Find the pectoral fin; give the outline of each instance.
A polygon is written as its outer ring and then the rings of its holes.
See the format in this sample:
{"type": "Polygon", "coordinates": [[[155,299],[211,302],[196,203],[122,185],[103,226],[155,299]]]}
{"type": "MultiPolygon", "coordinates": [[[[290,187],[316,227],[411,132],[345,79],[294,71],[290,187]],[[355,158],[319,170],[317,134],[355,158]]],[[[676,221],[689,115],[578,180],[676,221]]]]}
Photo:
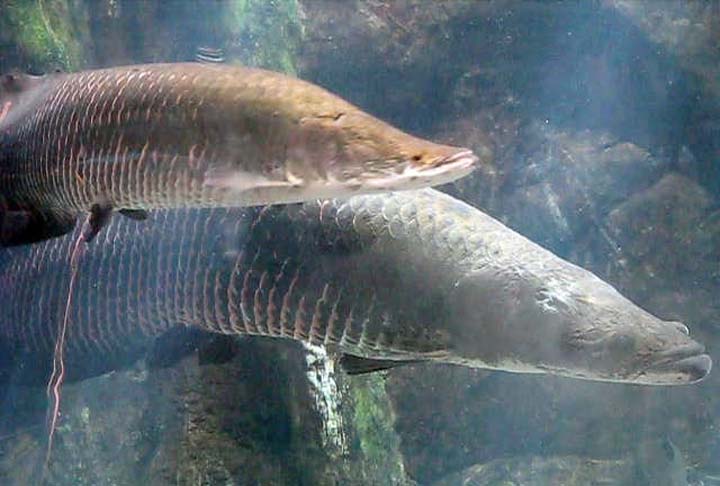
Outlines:
{"type": "Polygon", "coordinates": [[[87,244],[94,239],[102,228],[106,227],[112,215],[112,206],[108,204],[95,203],[91,208],[88,220],[88,224],[85,225],[83,232],[83,239],[87,244]]]}
{"type": "Polygon", "coordinates": [[[118,212],[122,215],[131,219],[138,221],[143,221],[147,219],[148,215],[147,211],[143,210],[124,209],[120,209],[118,212]]]}
{"type": "Polygon", "coordinates": [[[423,360],[411,360],[405,361],[385,360],[365,358],[347,354],[343,354],[338,361],[347,374],[352,375],[366,374],[378,371],[386,370],[413,363],[421,362],[423,360]]]}
{"type": "Polygon", "coordinates": [[[214,168],[206,171],[204,182],[206,186],[239,192],[243,192],[257,190],[265,188],[294,187],[292,183],[286,181],[270,179],[262,175],[245,172],[229,168],[214,168]]]}
{"type": "Polygon", "coordinates": [[[21,209],[11,209],[0,207],[0,246],[7,247],[34,243],[63,235],[70,232],[74,228],[76,220],[74,216],[64,213],[43,212],[21,209]]]}

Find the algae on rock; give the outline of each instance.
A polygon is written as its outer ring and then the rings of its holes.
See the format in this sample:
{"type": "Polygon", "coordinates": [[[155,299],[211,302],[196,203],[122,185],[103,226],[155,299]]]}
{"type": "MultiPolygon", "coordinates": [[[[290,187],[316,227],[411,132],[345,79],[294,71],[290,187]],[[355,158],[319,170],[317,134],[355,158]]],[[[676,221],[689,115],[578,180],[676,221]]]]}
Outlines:
{"type": "Polygon", "coordinates": [[[87,15],[83,3],[70,0],[11,0],[0,7],[0,27],[3,44],[15,45],[19,60],[24,66],[33,70],[48,71],[54,69],[73,70],[82,67],[86,62],[85,43],[88,39],[87,15]]]}
{"type": "Polygon", "coordinates": [[[377,480],[382,478],[389,484],[406,484],[408,480],[404,470],[403,459],[400,450],[400,439],[394,428],[395,421],[390,400],[385,390],[385,376],[378,374],[349,378],[349,395],[353,401],[353,417],[352,424],[360,446],[364,460],[363,472],[377,480]]]}
{"type": "Polygon", "coordinates": [[[261,67],[291,74],[296,74],[296,51],[302,38],[303,28],[300,22],[300,7],[297,0],[234,0],[225,7],[221,27],[228,40],[227,50],[229,55],[250,66],[261,67]]]}

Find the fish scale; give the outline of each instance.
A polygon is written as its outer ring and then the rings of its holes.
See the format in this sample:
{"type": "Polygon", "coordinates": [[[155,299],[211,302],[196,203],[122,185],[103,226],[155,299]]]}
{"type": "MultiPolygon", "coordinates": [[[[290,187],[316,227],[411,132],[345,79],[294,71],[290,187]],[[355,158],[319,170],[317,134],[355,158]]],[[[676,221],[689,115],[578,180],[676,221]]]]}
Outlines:
{"type": "Polygon", "coordinates": [[[4,245],[36,241],[68,232],[74,217],[100,203],[114,208],[139,210],[184,207],[248,206],[308,201],[319,198],[425,187],[458,179],[474,169],[478,158],[467,149],[436,144],[402,132],[315,85],[277,73],[236,66],[180,63],[125,66],[75,73],[58,73],[37,78],[19,75],[0,77],[0,102],[10,107],[0,124],[0,194],[13,210],[29,212],[33,217],[33,229],[20,228],[4,245]]]}
{"type": "Polygon", "coordinates": [[[282,295],[278,295],[277,285],[284,277],[284,263],[274,277],[270,277],[271,281],[268,291],[267,298],[267,308],[265,322],[265,326],[271,336],[281,336],[282,334],[279,328],[279,315],[280,306],[278,300],[282,295]]]}
{"type": "MultiPolygon", "coordinates": [[[[184,325],[212,332],[291,338],[354,356],[360,372],[409,361],[430,360],[509,371],[547,372],[590,379],[658,384],[671,384],[701,380],[710,369],[710,359],[679,325],[659,320],[636,306],[592,274],[558,258],[484,214],[447,195],[429,189],[294,205],[228,209],[184,209],[153,212],[147,222],[115,217],[98,239],[85,247],[70,313],[64,352],[69,379],[80,379],[130,364],[151,348],[155,338],[184,325]],[[648,349],[623,347],[631,355],[618,357],[618,347],[603,347],[620,333],[628,333],[637,347],[649,343],[648,349]],[[572,303],[548,311],[547,299],[536,301],[539,295],[561,295],[572,303]],[[571,350],[579,353],[573,362],[563,361],[571,350]],[[621,362],[627,369],[625,375],[617,375],[621,362]],[[667,363],[676,355],[675,369],[667,363]],[[537,356],[549,347],[551,354],[537,356]]],[[[16,380],[45,383],[49,374],[58,322],[62,317],[70,275],[68,260],[80,227],[69,235],[36,244],[0,249],[0,301],[12,304],[0,307],[0,346],[16,364],[16,380]]]]}

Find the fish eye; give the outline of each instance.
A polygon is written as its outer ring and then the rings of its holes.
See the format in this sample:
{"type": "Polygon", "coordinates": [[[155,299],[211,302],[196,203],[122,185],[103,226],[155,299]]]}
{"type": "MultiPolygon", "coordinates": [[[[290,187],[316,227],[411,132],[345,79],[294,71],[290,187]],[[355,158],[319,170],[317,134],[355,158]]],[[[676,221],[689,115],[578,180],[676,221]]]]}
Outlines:
{"type": "Polygon", "coordinates": [[[411,160],[415,162],[419,162],[424,157],[420,154],[416,154],[411,157],[411,160]]]}

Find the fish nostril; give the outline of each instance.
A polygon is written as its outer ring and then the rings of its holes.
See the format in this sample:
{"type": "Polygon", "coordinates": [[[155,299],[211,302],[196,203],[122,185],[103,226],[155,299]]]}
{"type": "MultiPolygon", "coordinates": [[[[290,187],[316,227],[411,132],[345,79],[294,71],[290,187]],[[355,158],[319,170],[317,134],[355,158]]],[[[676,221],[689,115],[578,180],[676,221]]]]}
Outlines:
{"type": "Polygon", "coordinates": [[[689,329],[687,326],[680,322],[673,322],[673,323],[680,331],[689,336],[689,329]]]}

